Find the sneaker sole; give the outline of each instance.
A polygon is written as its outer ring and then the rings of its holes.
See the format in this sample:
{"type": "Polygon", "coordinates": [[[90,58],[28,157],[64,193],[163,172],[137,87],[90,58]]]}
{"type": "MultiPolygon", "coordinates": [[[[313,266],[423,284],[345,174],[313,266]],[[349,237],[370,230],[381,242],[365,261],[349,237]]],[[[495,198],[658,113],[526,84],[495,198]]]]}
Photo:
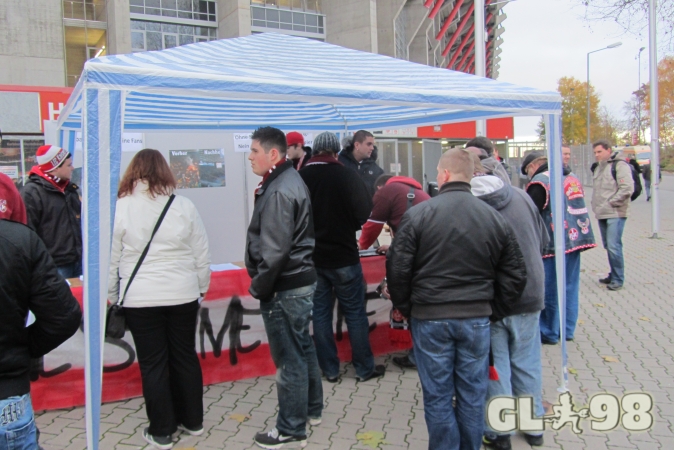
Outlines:
{"type": "Polygon", "coordinates": [[[173,443],[169,444],[160,444],[150,438],[144,433],[142,435],[143,439],[151,445],[157,448],[164,450],[169,450],[173,448],[173,443]]]}
{"type": "Polygon", "coordinates": [[[287,446],[288,447],[303,448],[307,446],[307,440],[287,442],[276,444],[264,444],[254,440],[255,444],[261,448],[273,450],[274,449],[279,449],[287,446]]]}
{"type": "Polygon", "coordinates": [[[322,419],[318,418],[320,419],[309,419],[307,423],[311,426],[317,426],[321,424],[322,423],[322,419]]]}
{"type": "Polygon", "coordinates": [[[191,435],[192,436],[199,436],[203,434],[204,432],[204,427],[199,430],[191,430],[181,425],[178,425],[178,430],[185,432],[191,435]]]}

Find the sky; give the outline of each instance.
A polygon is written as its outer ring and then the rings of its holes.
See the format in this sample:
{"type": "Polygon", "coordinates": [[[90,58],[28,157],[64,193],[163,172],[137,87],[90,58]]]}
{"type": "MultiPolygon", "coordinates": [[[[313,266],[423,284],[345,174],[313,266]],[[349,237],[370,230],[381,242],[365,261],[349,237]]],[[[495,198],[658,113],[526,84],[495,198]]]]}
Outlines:
{"type": "MultiPolygon", "coordinates": [[[[607,107],[618,118],[624,118],[623,105],[638,87],[639,64],[636,58],[640,47],[646,47],[641,56],[641,83],[648,82],[648,36],[639,37],[625,31],[613,22],[588,22],[583,18],[585,10],[578,0],[516,0],[503,6],[508,18],[503,23],[504,28],[499,80],[521,85],[555,91],[560,77],[570,76],[586,81],[586,60],[588,52],[603,48],[616,42],[623,42],[620,47],[595,53],[590,56],[590,82],[598,91],[602,105],[607,107]]],[[[526,140],[537,140],[536,127],[541,117],[515,118],[515,139],[519,141],[526,140]]]]}

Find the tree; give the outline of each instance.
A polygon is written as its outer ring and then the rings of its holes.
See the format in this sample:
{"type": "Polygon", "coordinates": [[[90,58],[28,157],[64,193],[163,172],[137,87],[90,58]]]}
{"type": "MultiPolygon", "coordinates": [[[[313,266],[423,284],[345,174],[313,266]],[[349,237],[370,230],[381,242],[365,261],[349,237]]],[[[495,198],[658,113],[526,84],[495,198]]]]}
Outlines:
{"type": "MultiPolygon", "coordinates": [[[[659,110],[660,133],[659,137],[662,148],[674,145],[674,56],[669,56],[662,59],[658,64],[659,110]]],[[[644,88],[646,91],[644,103],[644,110],[641,115],[650,119],[650,84],[645,84],[644,88]]]]}
{"type": "Polygon", "coordinates": [[[649,123],[647,115],[644,110],[645,104],[645,98],[647,94],[647,85],[643,85],[639,90],[633,92],[629,101],[625,102],[623,109],[626,116],[626,125],[630,132],[637,132],[637,143],[642,144],[645,142],[644,129],[649,123]]]}
{"type": "MultiPolygon", "coordinates": [[[[587,139],[587,83],[579,80],[573,77],[562,77],[558,82],[558,86],[557,90],[562,97],[562,140],[565,145],[579,145],[585,143],[587,139]]],[[[593,86],[590,83],[590,110],[591,138],[597,138],[602,132],[599,127],[600,121],[599,109],[600,99],[593,86]]],[[[541,140],[545,140],[545,132],[542,120],[539,124],[537,131],[541,140]]]]}
{"type": "Polygon", "coordinates": [[[629,132],[620,134],[625,128],[623,122],[614,116],[606,107],[602,107],[599,112],[597,124],[593,124],[592,135],[594,141],[601,139],[605,139],[614,144],[614,145],[631,143],[631,136],[629,132]]]}
{"type": "MultiPolygon", "coordinates": [[[[585,18],[589,21],[609,21],[617,23],[627,31],[640,36],[647,35],[649,11],[649,0],[576,0],[586,8],[585,18]]],[[[674,3],[670,0],[659,0],[657,9],[658,27],[664,39],[662,42],[671,47],[674,42],[674,3]]]]}

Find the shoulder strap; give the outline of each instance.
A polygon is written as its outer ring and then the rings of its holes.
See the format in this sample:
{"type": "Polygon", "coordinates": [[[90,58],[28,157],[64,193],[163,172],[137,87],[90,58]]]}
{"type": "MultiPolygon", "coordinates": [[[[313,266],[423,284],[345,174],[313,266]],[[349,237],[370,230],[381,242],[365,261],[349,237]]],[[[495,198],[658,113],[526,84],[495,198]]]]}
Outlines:
{"type": "Polygon", "coordinates": [[[407,195],[407,199],[408,199],[407,203],[406,210],[409,210],[413,205],[413,204],[415,197],[415,188],[411,186],[410,185],[410,189],[407,195]]]}
{"type": "Polygon", "coordinates": [[[163,220],[173,201],[175,197],[175,194],[172,194],[166,204],[157,221],[150,238],[139,259],[133,271],[125,288],[124,294],[120,298],[118,305],[121,306],[130,286],[136,275],[149,250],[150,245],[163,220]]]}
{"type": "Polygon", "coordinates": [[[612,163],[612,165],[611,172],[615,182],[616,180],[617,182],[617,171],[616,167],[618,162],[619,161],[615,160],[612,163]]]}

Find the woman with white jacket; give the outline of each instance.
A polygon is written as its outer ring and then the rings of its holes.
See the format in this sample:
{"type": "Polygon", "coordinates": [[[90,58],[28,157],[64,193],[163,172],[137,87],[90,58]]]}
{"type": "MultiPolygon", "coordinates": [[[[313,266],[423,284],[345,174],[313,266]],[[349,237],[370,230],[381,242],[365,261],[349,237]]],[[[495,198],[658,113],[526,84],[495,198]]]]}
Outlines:
{"type": "MultiPolygon", "coordinates": [[[[199,307],[198,298],[207,292],[210,281],[210,256],[206,232],[199,214],[191,201],[183,196],[176,196],[153,238],[147,254],[123,299],[123,306],[127,324],[135,343],[141,373],[143,390],[150,426],[144,429],[143,436],[150,444],[162,449],[169,449],[173,446],[171,436],[178,428],[193,435],[203,434],[202,374],[195,347],[196,326],[199,307]]],[[[147,244],[160,215],[176,187],[176,181],[164,157],[156,150],[144,149],[134,156],[120,184],[115,216],[111,257],[108,300],[114,304],[123,293],[140,256],[147,244]]]]}

